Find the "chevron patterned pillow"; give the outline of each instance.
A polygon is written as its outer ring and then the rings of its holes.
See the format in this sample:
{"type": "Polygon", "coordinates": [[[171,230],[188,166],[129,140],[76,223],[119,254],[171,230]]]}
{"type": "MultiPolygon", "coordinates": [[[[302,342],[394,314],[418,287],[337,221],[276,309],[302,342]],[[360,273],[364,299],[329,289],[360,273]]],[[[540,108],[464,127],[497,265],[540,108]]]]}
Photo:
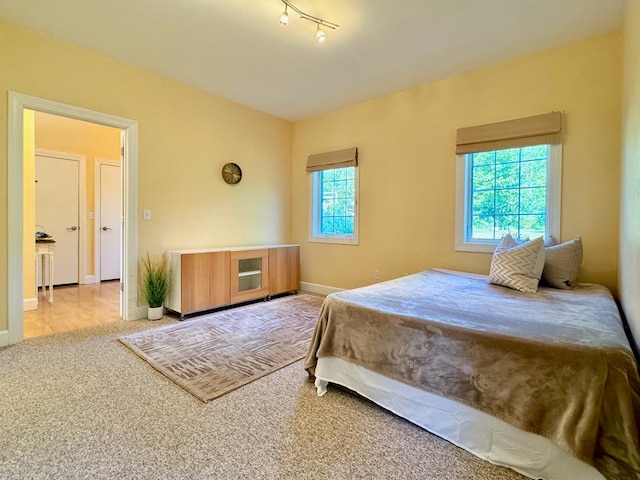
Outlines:
{"type": "Polygon", "coordinates": [[[490,283],[507,287],[527,293],[536,293],[544,266],[545,253],[544,242],[542,237],[520,244],[507,233],[496,248],[492,258],[489,279],[490,283]]]}

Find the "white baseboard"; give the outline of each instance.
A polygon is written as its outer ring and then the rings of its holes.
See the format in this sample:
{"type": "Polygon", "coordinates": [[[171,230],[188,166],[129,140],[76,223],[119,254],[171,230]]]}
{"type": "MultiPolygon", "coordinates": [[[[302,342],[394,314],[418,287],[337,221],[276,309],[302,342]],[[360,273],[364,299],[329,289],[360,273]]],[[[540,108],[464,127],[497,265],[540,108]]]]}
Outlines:
{"type": "Polygon", "coordinates": [[[9,344],[9,333],[6,329],[5,331],[0,331],[0,347],[8,346],[9,344]]]}
{"type": "Polygon", "coordinates": [[[25,311],[36,310],[38,306],[38,299],[36,298],[29,298],[23,300],[23,311],[25,311]]]}
{"type": "Polygon", "coordinates": [[[85,275],[84,278],[84,282],[83,280],[82,284],[88,284],[99,283],[97,282],[96,281],[94,275],[85,275]]]}
{"type": "Polygon", "coordinates": [[[306,282],[301,282],[301,290],[304,291],[325,295],[342,291],[345,289],[328,286],[306,282]]]}
{"type": "Polygon", "coordinates": [[[138,306],[137,309],[137,314],[136,319],[146,319],[147,317],[148,311],[148,307],[146,306],[138,306]]]}

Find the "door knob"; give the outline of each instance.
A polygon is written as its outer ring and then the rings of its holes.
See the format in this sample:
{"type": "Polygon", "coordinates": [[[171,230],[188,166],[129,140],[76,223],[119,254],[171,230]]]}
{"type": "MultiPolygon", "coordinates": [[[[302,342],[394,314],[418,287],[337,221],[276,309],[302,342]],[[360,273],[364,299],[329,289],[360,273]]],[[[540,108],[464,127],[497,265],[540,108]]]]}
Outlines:
{"type": "Polygon", "coordinates": [[[78,227],[76,226],[71,226],[73,227],[69,227],[65,230],[70,231],[74,231],[78,230],[78,227]]]}
{"type": "Polygon", "coordinates": [[[104,231],[112,230],[113,229],[105,226],[103,226],[102,229],[104,231]]]}

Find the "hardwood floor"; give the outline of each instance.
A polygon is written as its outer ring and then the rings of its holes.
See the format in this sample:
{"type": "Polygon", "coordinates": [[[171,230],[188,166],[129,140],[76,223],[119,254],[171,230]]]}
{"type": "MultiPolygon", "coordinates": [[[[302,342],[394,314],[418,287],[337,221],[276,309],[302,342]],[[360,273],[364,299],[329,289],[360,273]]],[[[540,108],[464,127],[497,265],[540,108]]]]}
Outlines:
{"type": "Polygon", "coordinates": [[[32,338],[79,329],[84,327],[107,324],[121,321],[119,310],[119,281],[113,281],[96,284],[54,287],[54,301],[51,305],[40,293],[38,309],[24,312],[24,339],[32,338]]]}

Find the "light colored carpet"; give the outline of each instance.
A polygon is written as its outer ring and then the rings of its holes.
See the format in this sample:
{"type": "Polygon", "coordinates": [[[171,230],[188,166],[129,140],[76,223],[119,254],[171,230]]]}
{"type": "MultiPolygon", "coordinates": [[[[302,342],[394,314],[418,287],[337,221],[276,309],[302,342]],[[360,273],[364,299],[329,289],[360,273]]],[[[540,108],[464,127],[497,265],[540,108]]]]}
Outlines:
{"type": "Polygon", "coordinates": [[[123,337],[119,340],[161,373],[205,403],[303,358],[307,352],[323,299],[316,296],[302,294],[236,308],[185,321],[181,324],[166,326],[123,337]]]}
{"type": "Polygon", "coordinates": [[[512,471],[492,465],[355,396],[332,388],[325,397],[319,398],[299,361],[206,404],[201,402],[141,361],[117,341],[117,337],[175,322],[167,319],[158,322],[138,321],[102,326],[25,341],[21,344],[0,349],[0,477],[4,480],[33,479],[136,479],[153,480],[178,479],[379,479],[516,480],[525,478],[512,471]]]}

